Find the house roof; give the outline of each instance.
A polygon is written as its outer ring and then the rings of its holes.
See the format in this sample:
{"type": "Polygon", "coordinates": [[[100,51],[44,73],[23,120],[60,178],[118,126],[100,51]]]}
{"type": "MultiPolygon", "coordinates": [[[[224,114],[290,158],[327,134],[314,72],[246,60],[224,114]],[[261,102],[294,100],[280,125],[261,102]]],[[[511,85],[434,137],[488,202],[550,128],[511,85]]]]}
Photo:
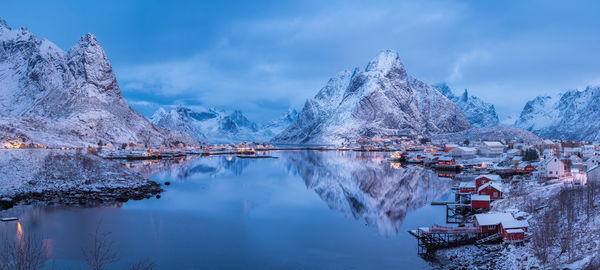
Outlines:
{"type": "Polygon", "coordinates": [[[510,234],[517,233],[522,233],[526,232],[522,229],[507,229],[506,232],[510,234]]]}
{"type": "Polygon", "coordinates": [[[505,146],[501,143],[496,141],[485,141],[482,143],[486,146],[491,147],[503,147],[505,146]]]}
{"type": "Polygon", "coordinates": [[[457,147],[449,151],[453,151],[455,149],[460,150],[466,152],[476,152],[477,150],[476,148],[468,147],[457,147]]]}
{"type": "Polygon", "coordinates": [[[501,181],[501,177],[499,175],[495,174],[487,174],[485,175],[481,175],[475,178],[475,180],[479,179],[484,177],[489,179],[493,181],[501,181]]]}
{"type": "Polygon", "coordinates": [[[509,213],[487,213],[485,214],[477,214],[476,213],[475,218],[480,226],[483,226],[498,225],[504,221],[507,221],[514,220],[514,217],[509,213]]]}
{"type": "Polygon", "coordinates": [[[459,188],[475,188],[476,186],[474,182],[463,182],[459,183],[459,188]]]}
{"type": "Polygon", "coordinates": [[[507,219],[502,221],[502,227],[505,229],[524,228],[525,228],[529,227],[529,223],[525,220],[518,220],[513,218],[512,220],[507,219]]]}
{"type": "Polygon", "coordinates": [[[491,187],[499,191],[502,191],[502,187],[497,183],[492,181],[493,182],[488,182],[479,187],[477,191],[478,192],[488,187],[491,187]]]}

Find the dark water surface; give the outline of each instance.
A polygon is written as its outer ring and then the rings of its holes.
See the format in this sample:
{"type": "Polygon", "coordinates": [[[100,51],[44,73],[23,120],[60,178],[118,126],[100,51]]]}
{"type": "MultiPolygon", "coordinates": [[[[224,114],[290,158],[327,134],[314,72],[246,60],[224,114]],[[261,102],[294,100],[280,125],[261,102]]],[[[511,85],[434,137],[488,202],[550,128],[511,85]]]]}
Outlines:
{"type": "Polygon", "coordinates": [[[346,152],[282,151],[270,153],[280,159],[241,159],[234,157],[215,157],[188,159],[175,164],[158,163],[128,164],[159,183],[171,182],[159,199],[150,199],[94,208],[50,206],[24,206],[0,212],[0,216],[16,215],[21,217],[20,222],[0,223],[0,231],[10,238],[25,235],[40,235],[47,247],[47,252],[57,269],[85,269],[82,259],[82,249],[91,246],[90,234],[100,225],[102,231],[109,232],[120,260],[108,268],[121,269],[146,257],[156,263],[156,269],[418,269],[429,268],[429,264],[418,257],[416,240],[405,231],[434,223],[443,224],[445,220],[445,209],[438,206],[429,206],[430,202],[448,195],[451,182],[437,178],[436,173],[417,167],[399,167],[387,162],[384,154],[346,152]]]}

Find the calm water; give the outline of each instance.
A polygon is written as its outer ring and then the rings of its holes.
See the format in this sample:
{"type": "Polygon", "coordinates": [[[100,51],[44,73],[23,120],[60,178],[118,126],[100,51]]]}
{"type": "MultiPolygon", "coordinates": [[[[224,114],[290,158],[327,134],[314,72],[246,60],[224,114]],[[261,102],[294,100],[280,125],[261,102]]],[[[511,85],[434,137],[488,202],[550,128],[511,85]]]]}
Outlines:
{"type": "Polygon", "coordinates": [[[47,251],[58,269],[82,269],[82,248],[90,246],[90,234],[100,225],[102,231],[109,232],[120,261],[109,268],[123,269],[138,260],[149,258],[156,263],[157,269],[412,269],[429,268],[429,264],[418,257],[416,240],[405,231],[421,226],[445,222],[444,208],[430,206],[429,202],[448,195],[450,184],[447,180],[441,180],[432,172],[416,167],[396,167],[386,162],[383,154],[363,154],[351,152],[325,152],[285,151],[270,153],[280,159],[241,159],[234,157],[195,158],[174,164],[128,164],[157,182],[171,181],[162,197],[97,208],[83,208],[48,206],[31,206],[14,208],[0,213],[1,216],[19,215],[21,222],[0,223],[0,231],[11,238],[23,235],[40,235],[47,247],[47,251]]]}

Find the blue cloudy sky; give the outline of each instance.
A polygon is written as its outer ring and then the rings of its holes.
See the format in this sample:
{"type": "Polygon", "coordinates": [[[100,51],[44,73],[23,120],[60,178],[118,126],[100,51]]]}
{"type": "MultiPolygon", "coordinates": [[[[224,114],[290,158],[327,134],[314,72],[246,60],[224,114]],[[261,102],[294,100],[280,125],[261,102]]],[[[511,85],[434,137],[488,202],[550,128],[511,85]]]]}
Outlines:
{"type": "Polygon", "coordinates": [[[526,101],[540,94],[551,94],[570,89],[600,84],[600,1],[338,1],[116,1],[9,1],[3,1],[0,15],[13,27],[26,26],[39,37],[47,38],[66,50],[86,32],[95,34],[111,60],[124,95],[134,108],[148,115],[160,105],[181,104],[212,106],[228,109],[242,109],[252,120],[261,121],[278,116],[290,107],[301,108],[306,98],[313,96],[326,81],[341,70],[362,67],[381,50],[390,49],[398,51],[409,73],[430,84],[446,81],[457,93],[468,87],[469,92],[495,104],[501,117],[519,113],[526,101]]]}

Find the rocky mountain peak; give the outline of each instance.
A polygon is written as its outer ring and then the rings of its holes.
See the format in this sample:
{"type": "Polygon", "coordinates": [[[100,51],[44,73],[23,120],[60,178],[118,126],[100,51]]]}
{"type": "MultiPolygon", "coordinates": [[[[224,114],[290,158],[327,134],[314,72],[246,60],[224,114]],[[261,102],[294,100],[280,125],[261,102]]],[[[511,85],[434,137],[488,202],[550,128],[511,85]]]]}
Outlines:
{"type": "Polygon", "coordinates": [[[406,76],[406,71],[403,65],[397,52],[392,50],[386,50],[381,52],[374,58],[370,61],[366,67],[365,72],[377,72],[385,74],[395,74],[403,76],[406,76]]]}
{"type": "Polygon", "coordinates": [[[5,31],[10,31],[11,29],[7,22],[2,18],[0,16],[0,33],[1,33],[5,31]]]}
{"type": "Polygon", "coordinates": [[[468,91],[465,87],[465,89],[462,95],[461,94],[461,99],[463,102],[467,102],[469,100],[469,96],[468,91]]]}

